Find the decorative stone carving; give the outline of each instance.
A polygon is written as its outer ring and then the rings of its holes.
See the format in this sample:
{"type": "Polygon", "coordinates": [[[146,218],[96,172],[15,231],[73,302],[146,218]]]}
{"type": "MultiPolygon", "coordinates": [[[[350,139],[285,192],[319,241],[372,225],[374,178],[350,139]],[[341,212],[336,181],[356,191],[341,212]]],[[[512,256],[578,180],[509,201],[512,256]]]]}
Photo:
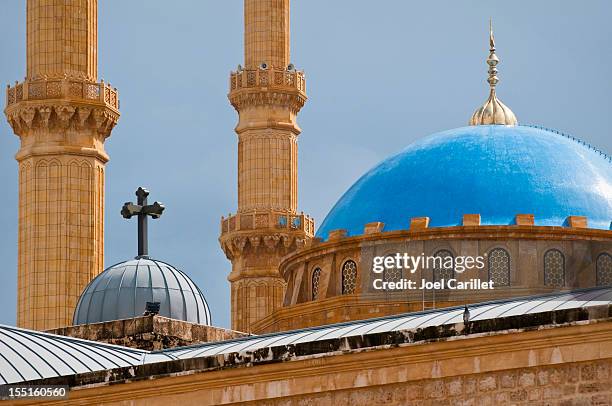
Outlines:
{"type": "Polygon", "coordinates": [[[28,97],[34,99],[39,99],[44,97],[44,83],[30,83],[28,89],[28,97]]]}
{"type": "Polygon", "coordinates": [[[239,252],[242,252],[244,249],[246,245],[247,239],[246,237],[237,237],[233,239],[233,245],[237,248],[239,252]]]}
{"type": "Polygon", "coordinates": [[[50,106],[42,106],[38,108],[38,113],[41,120],[41,126],[44,127],[48,127],[49,125],[49,119],[51,115],[52,111],[52,107],[50,106]]]}
{"type": "Polygon", "coordinates": [[[255,227],[257,228],[261,228],[268,227],[268,215],[266,214],[259,214],[255,216],[255,227]]]}
{"type": "MultiPolygon", "coordinates": [[[[70,82],[68,90],[68,95],[72,97],[82,98],[83,96],[83,87],[81,83],[70,82]]],[[[94,98],[97,98],[97,94],[96,97],[94,98]]],[[[91,85],[86,85],[89,86],[91,85]]]]}
{"type": "Polygon", "coordinates": [[[289,108],[292,113],[297,114],[304,105],[307,98],[303,93],[296,91],[291,91],[271,90],[252,92],[245,92],[238,90],[230,93],[230,101],[233,107],[238,111],[246,107],[269,106],[273,106],[289,108]]]}
{"type": "Polygon", "coordinates": [[[40,77],[29,79],[12,87],[7,88],[7,102],[6,111],[7,119],[16,134],[20,136],[25,135],[34,128],[46,128],[50,130],[60,129],[64,130],[72,126],[78,129],[86,129],[89,117],[93,118],[90,124],[100,134],[107,137],[119,118],[117,90],[105,82],[93,83],[82,78],[65,75],[57,78],[40,77]],[[101,88],[104,92],[105,99],[100,101],[100,94],[101,88]],[[27,106],[20,102],[27,101],[27,106]]]}
{"type": "Polygon", "coordinates": [[[258,69],[256,70],[244,70],[232,73],[230,77],[230,93],[229,98],[231,103],[238,112],[241,108],[266,105],[289,108],[292,113],[297,114],[304,104],[307,98],[305,92],[305,82],[304,73],[300,71],[289,71],[278,69],[271,71],[258,69]],[[246,76],[246,80],[242,80],[243,76],[246,76]],[[271,74],[274,80],[269,79],[271,74]]]}
{"type": "Polygon", "coordinates": [[[91,113],[91,109],[86,107],[79,107],[77,113],[76,121],[77,125],[77,128],[84,128],[85,126],[86,121],[89,117],[91,113]]]}
{"type": "Polygon", "coordinates": [[[88,99],[97,99],[99,98],[100,90],[98,86],[97,85],[87,84],[89,85],[85,85],[85,98],[88,99]]]}
{"type": "Polygon", "coordinates": [[[55,111],[63,128],[68,128],[70,121],[76,110],[76,108],[72,106],[57,106],[56,108],[55,106],[55,111]]]}
{"type": "Polygon", "coordinates": [[[24,107],[24,108],[17,112],[17,117],[20,117],[28,127],[31,127],[34,118],[36,113],[36,110],[32,107],[24,107]]]}
{"type": "Polygon", "coordinates": [[[54,97],[60,97],[61,95],[61,82],[48,82],[47,84],[46,95],[51,98],[54,97]]]}
{"type": "Polygon", "coordinates": [[[280,240],[280,235],[268,235],[263,237],[264,241],[264,243],[269,250],[273,250],[278,244],[280,240]]]}
{"type": "Polygon", "coordinates": [[[227,258],[233,260],[239,257],[244,257],[252,254],[257,255],[271,255],[280,258],[298,249],[304,248],[306,244],[313,237],[309,234],[305,234],[302,232],[296,232],[295,234],[275,233],[270,234],[266,233],[248,236],[236,236],[226,235],[222,236],[220,240],[221,246],[227,258]],[[263,252],[258,249],[263,244],[267,251],[263,252]]]}
{"type": "Polygon", "coordinates": [[[257,248],[260,244],[261,241],[260,236],[249,236],[248,238],[251,245],[252,246],[255,248],[257,248]]]}
{"type": "Polygon", "coordinates": [[[76,107],[69,105],[54,103],[43,103],[33,106],[24,106],[16,105],[7,111],[7,119],[16,134],[20,136],[25,135],[33,129],[37,128],[58,129],[65,129],[73,125],[78,129],[82,129],[86,127],[88,123],[99,133],[107,137],[119,119],[119,114],[104,108],[100,108],[76,107]],[[87,120],[92,117],[91,123],[87,120]],[[74,113],[78,111],[78,115],[74,113]]]}

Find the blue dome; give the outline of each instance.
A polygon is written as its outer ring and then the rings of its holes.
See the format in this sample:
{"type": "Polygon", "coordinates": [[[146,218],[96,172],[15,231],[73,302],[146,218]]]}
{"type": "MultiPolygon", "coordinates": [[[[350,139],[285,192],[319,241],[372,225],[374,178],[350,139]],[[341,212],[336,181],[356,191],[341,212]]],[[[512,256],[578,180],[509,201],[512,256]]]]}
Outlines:
{"type": "Polygon", "coordinates": [[[430,228],[461,225],[463,214],[481,214],[481,225],[507,225],[512,223],[516,214],[535,214],[535,225],[562,226],[567,215],[586,216],[590,228],[609,229],[612,218],[612,165],[607,155],[571,137],[537,127],[492,125],[465,127],[433,134],[410,145],[398,154],[387,158],[360,178],[340,199],[326,217],[316,235],[326,239],[330,230],[346,229],[349,235],[361,235],[366,223],[377,221],[385,223],[385,231],[407,229],[411,217],[430,217],[430,228]]]}
{"type": "Polygon", "coordinates": [[[160,302],[160,308],[159,315],[175,319],[201,324],[210,325],[211,317],[209,309],[203,294],[190,278],[183,272],[164,262],[147,258],[138,258],[109,267],[90,282],[81,295],[74,313],[73,325],[96,323],[142,316],[147,302],[160,302]]]}

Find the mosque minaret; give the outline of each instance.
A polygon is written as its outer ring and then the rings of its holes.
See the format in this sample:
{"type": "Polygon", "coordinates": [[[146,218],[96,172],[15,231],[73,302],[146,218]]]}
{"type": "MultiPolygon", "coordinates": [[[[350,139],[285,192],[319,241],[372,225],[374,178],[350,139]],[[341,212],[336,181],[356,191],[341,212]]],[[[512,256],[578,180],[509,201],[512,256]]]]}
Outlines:
{"type": "Polygon", "coordinates": [[[231,307],[232,329],[249,331],[252,323],[268,315],[281,306],[285,288],[285,283],[278,271],[280,259],[303,245],[314,233],[314,220],[298,211],[298,137],[301,131],[297,123],[297,115],[306,100],[304,73],[293,66],[290,57],[290,0],[244,0],[244,66],[231,73],[229,100],[240,116],[235,130],[238,136],[238,213],[222,219],[220,242],[225,253],[232,263],[232,271],[228,278],[231,284],[231,307]]]}

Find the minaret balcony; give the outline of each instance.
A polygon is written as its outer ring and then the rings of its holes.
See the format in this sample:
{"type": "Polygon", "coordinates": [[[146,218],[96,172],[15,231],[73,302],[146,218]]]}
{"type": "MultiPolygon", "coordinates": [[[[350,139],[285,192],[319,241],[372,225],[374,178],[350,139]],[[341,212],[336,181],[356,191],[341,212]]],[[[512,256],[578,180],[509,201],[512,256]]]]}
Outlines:
{"type": "MultiPolygon", "coordinates": [[[[8,121],[15,133],[22,138],[22,150],[18,153],[18,158],[26,154],[29,147],[46,140],[52,143],[56,141],[53,137],[46,137],[45,140],[27,136],[32,134],[32,130],[42,130],[51,131],[56,134],[63,134],[66,129],[73,128],[78,130],[93,129],[101,136],[99,142],[90,138],[86,141],[74,139],[74,143],[82,146],[83,142],[90,147],[95,147],[102,160],[109,160],[101,146],[94,146],[109,136],[112,129],[116,124],[120,116],[118,91],[108,83],[91,81],[85,79],[70,77],[62,78],[45,78],[33,80],[26,79],[23,83],[16,82],[14,86],[7,86],[6,93],[6,104],[5,113],[8,121]]],[[[46,153],[52,151],[46,146],[46,153]]],[[[59,150],[55,146],[52,150],[59,150]]]]}
{"type": "Polygon", "coordinates": [[[305,76],[303,71],[273,68],[241,69],[230,74],[230,92],[247,88],[266,88],[275,89],[296,90],[305,94],[306,90],[306,85],[305,76]]]}
{"type": "Polygon", "coordinates": [[[234,108],[240,113],[251,108],[274,106],[284,108],[292,115],[297,114],[307,100],[304,72],[295,70],[279,69],[270,67],[265,69],[261,68],[255,69],[243,69],[231,73],[229,99],[234,108]]]}
{"type": "Polygon", "coordinates": [[[6,106],[8,111],[14,105],[24,101],[57,100],[62,100],[74,102],[81,104],[98,104],[103,105],[118,113],[119,111],[119,102],[118,91],[108,83],[102,81],[98,83],[74,78],[59,78],[57,79],[47,79],[31,81],[27,80],[21,83],[16,82],[14,86],[7,86],[6,95],[6,106]]]}
{"type": "Polygon", "coordinates": [[[300,231],[311,238],[314,234],[315,228],[315,220],[306,214],[298,214],[285,211],[272,211],[256,211],[245,213],[241,213],[231,214],[227,217],[222,217],[221,222],[221,235],[238,231],[267,230],[273,229],[280,231],[300,231]]]}

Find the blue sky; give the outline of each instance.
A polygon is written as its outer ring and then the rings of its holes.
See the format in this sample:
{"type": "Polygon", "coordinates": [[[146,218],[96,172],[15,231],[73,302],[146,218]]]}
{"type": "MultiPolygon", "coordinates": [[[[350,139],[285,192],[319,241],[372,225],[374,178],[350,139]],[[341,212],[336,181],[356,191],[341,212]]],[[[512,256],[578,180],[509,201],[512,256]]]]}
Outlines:
{"type": "MultiPolygon", "coordinates": [[[[538,124],[570,133],[612,153],[612,81],[609,74],[612,63],[612,2],[593,0],[585,2],[551,0],[529,1],[437,1],[293,0],[292,5],[292,63],[306,72],[309,100],[300,114],[300,209],[314,216],[318,224],[344,191],[367,169],[416,139],[433,132],[465,125],[474,109],[487,98],[485,59],[488,54],[488,18],[493,17],[500,65],[498,96],[514,111],[521,123],[538,124]]],[[[168,208],[161,219],[150,223],[150,254],[175,265],[190,275],[206,295],[216,325],[229,326],[229,264],[218,246],[219,216],[236,210],[237,140],[233,130],[238,117],[226,98],[229,72],[243,61],[241,0],[203,0],[101,0],[99,7],[99,73],[120,90],[122,118],[105,145],[110,156],[106,182],[106,266],[136,255],[136,222],[122,219],[119,213],[123,202],[134,199],[133,193],[140,184],[151,189],[151,199],[164,202],[168,208]]],[[[19,143],[4,119],[0,124],[0,188],[3,198],[0,213],[0,323],[14,324],[16,303],[17,165],[13,158],[19,143]]],[[[6,85],[25,76],[25,0],[3,0],[0,6],[0,81],[6,85]]]]}

